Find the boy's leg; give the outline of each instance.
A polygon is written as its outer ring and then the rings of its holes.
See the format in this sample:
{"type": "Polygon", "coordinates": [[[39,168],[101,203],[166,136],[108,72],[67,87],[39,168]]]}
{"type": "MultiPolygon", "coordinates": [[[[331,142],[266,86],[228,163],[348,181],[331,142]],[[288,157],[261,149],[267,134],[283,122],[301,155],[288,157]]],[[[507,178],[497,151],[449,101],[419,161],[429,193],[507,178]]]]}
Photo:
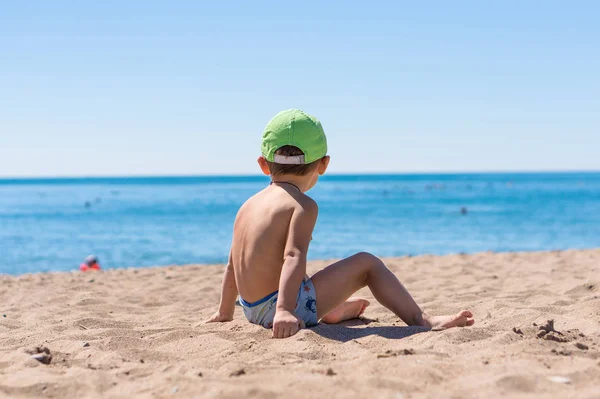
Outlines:
{"type": "Polygon", "coordinates": [[[453,316],[439,316],[433,317],[423,313],[412,297],[396,277],[383,263],[379,258],[367,253],[360,253],[331,265],[315,274],[312,279],[316,292],[317,316],[327,315],[344,302],[355,292],[364,287],[368,286],[376,299],[384,306],[389,309],[409,325],[423,326],[433,328],[445,328],[459,326],[468,326],[474,323],[471,312],[467,311],[462,311],[453,316]]]}

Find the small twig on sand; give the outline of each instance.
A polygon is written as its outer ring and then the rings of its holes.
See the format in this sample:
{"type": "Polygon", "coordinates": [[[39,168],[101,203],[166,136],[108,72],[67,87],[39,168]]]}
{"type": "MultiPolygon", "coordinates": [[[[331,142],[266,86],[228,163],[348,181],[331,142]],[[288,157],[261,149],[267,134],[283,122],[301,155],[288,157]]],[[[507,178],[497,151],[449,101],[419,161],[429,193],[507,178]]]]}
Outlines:
{"type": "Polygon", "coordinates": [[[85,330],[88,330],[88,328],[80,324],[78,324],[78,326],[85,330]]]}

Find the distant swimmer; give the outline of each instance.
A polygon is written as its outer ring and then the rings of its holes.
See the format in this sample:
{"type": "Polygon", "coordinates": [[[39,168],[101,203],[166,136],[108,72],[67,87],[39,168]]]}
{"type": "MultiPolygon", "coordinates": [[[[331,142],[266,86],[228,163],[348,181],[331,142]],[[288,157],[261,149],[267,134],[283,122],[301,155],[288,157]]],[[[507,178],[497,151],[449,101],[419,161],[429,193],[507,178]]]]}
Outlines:
{"type": "Polygon", "coordinates": [[[88,209],[91,207],[91,203],[90,201],[86,201],[84,204],[85,208],[89,208],[88,209]]]}
{"type": "Polygon", "coordinates": [[[98,259],[95,255],[89,255],[80,266],[80,270],[84,272],[87,271],[99,271],[101,268],[99,264],[98,259]]]}
{"type": "Polygon", "coordinates": [[[462,207],[460,210],[460,212],[462,215],[466,215],[468,212],[468,211],[466,207],[462,207]]]}

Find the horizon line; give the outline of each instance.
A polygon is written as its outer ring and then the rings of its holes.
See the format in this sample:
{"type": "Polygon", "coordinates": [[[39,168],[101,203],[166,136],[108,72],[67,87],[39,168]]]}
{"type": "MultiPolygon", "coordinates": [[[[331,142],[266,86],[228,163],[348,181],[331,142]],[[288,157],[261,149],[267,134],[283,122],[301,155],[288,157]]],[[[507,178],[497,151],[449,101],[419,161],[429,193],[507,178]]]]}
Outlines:
{"type": "MultiPolygon", "coordinates": [[[[43,176],[0,176],[0,181],[52,180],[92,180],[115,179],[146,179],[169,178],[248,178],[264,177],[268,179],[268,176],[258,173],[250,174],[235,174],[151,174],[129,175],[65,175],[43,176]]],[[[584,169],[580,170],[501,170],[479,171],[432,171],[388,172],[352,172],[328,173],[322,177],[335,176],[400,176],[405,175],[409,176],[420,175],[469,175],[492,174],[578,174],[600,173],[600,169],[584,169]]]]}

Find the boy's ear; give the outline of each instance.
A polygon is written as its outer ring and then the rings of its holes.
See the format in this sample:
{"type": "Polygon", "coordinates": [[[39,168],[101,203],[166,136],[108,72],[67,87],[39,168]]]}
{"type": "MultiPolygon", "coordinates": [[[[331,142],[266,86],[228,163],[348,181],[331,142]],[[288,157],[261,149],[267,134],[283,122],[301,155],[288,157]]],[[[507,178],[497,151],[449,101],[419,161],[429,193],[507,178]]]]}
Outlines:
{"type": "Polygon", "coordinates": [[[263,156],[259,156],[257,160],[262,172],[267,176],[271,174],[267,161],[263,156]]]}
{"type": "Polygon", "coordinates": [[[321,159],[319,164],[318,167],[318,173],[321,175],[323,175],[326,171],[328,167],[330,160],[330,156],[325,156],[325,157],[321,159]]]}

